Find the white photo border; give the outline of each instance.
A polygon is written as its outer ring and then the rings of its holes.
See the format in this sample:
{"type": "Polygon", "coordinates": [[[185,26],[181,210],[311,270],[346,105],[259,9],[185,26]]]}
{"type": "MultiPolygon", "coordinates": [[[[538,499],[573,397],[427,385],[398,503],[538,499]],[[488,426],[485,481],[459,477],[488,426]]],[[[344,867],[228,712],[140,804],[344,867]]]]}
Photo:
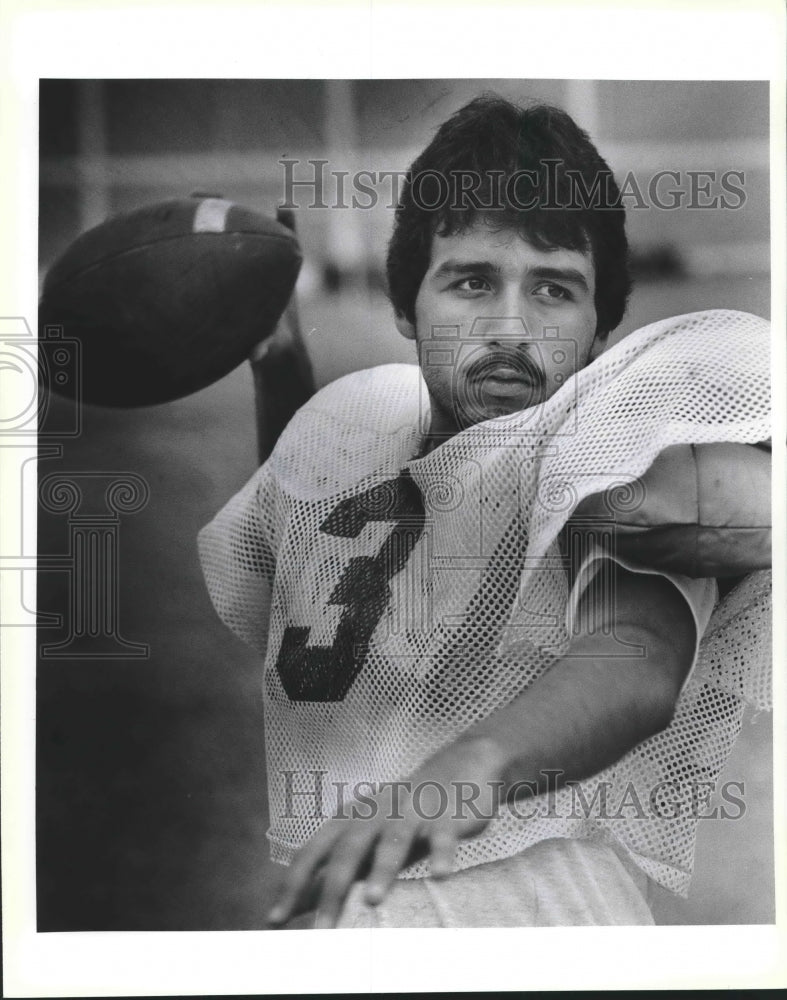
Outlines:
{"type": "MultiPolygon", "coordinates": [[[[39,77],[238,77],[321,78],[502,77],[602,79],[771,80],[773,318],[775,552],[785,553],[785,397],[785,272],[785,13],[781,2],[629,3],[374,2],[204,4],[91,2],[5,2],[2,11],[0,148],[5,151],[0,195],[3,218],[0,317],[25,317],[34,330],[37,307],[37,90],[39,77]]],[[[175,995],[597,988],[717,988],[787,986],[787,925],[784,852],[776,852],[776,926],[525,929],[464,931],[286,932],[47,933],[35,931],[35,630],[2,629],[3,916],[5,996],[175,995]]],[[[775,730],[776,845],[787,843],[785,816],[785,679],[777,670],[775,730]]],[[[773,567],[775,608],[787,607],[784,558],[773,567]]],[[[785,663],[784,615],[778,615],[773,660],[785,663]]],[[[18,490],[0,453],[0,486],[18,490]]]]}

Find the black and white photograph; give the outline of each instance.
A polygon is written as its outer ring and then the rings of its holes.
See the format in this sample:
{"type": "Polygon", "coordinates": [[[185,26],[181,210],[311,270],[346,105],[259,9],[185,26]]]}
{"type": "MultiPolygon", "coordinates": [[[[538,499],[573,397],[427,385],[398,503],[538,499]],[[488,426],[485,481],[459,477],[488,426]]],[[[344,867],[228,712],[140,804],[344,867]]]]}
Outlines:
{"type": "MultiPolygon", "coordinates": [[[[164,967],[170,943],[207,965],[214,941],[226,957],[257,940],[268,975],[228,981],[227,992],[329,992],[339,988],[342,950],[362,949],[362,967],[345,972],[348,993],[389,988],[373,956],[395,962],[397,933],[407,931],[433,970],[410,989],[457,989],[457,970],[435,971],[457,948],[454,932],[494,931],[499,956],[530,949],[550,927],[576,956],[600,954],[618,934],[635,953],[674,933],[688,971],[692,940],[743,941],[780,928],[780,729],[772,589],[783,596],[783,502],[771,484],[783,477],[783,388],[773,358],[783,358],[782,223],[773,220],[782,90],[764,73],[732,78],[574,73],[569,66],[484,76],[434,75],[420,61],[409,75],[299,72],[165,72],[157,51],[152,72],[36,72],[33,133],[37,232],[26,278],[37,294],[33,313],[2,307],[6,395],[37,384],[37,394],[3,412],[4,506],[16,530],[3,536],[4,632],[29,659],[32,722],[23,743],[28,870],[27,933],[56,956],[76,942],[136,947],[164,967]],[[311,948],[328,967],[288,973],[284,967],[311,948]]],[[[650,968],[625,980],[595,968],[589,986],[699,985],[694,973],[650,968]]],[[[718,944],[710,982],[742,985],[718,944]]],[[[131,995],[128,979],[94,975],[87,990],[131,995]]],[[[4,807],[4,921],[8,898],[10,816],[4,807]]],[[[179,982],[169,968],[157,992],[200,992],[179,982]]],[[[6,995],[58,995],[55,975],[43,987],[6,995]]],[[[211,966],[211,993],[229,974],[211,966]]]]}

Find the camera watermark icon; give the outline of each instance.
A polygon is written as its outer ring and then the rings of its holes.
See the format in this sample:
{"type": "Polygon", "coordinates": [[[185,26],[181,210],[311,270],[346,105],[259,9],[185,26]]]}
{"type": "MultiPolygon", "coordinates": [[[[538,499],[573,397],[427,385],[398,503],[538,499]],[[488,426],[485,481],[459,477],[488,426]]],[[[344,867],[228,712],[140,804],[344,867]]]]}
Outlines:
{"type": "Polygon", "coordinates": [[[0,448],[2,452],[3,496],[3,537],[0,566],[4,581],[3,625],[7,627],[28,627],[58,625],[58,616],[34,611],[37,534],[35,512],[24,498],[35,495],[38,461],[63,456],[63,439],[77,437],[81,432],[79,399],[81,372],[81,356],[78,342],[64,337],[61,328],[46,328],[41,338],[36,337],[24,317],[0,317],[0,448]],[[72,398],[63,406],[51,407],[52,388],[70,393],[72,398]]]}
{"type": "Polygon", "coordinates": [[[82,367],[81,345],[76,338],[65,337],[62,326],[46,325],[40,337],[35,337],[23,317],[1,317],[0,322],[0,377],[2,384],[0,395],[0,438],[34,438],[44,442],[80,436],[81,430],[81,401],[82,367]],[[66,402],[53,413],[52,392],[66,402]]]}
{"type": "Polygon", "coordinates": [[[19,585],[4,588],[3,627],[68,628],[65,640],[40,644],[41,658],[133,658],[149,656],[149,646],[124,639],[119,630],[119,529],[121,516],[140,511],[149,501],[148,483],[133,473],[95,472],[50,473],[38,484],[38,463],[43,459],[62,458],[65,441],[81,435],[82,355],[79,340],[65,336],[61,325],[44,325],[40,338],[35,336],[24,317],[1,317],[0,322],[0,445],[2,449],[4,533],[0,572],[16,576],[19,585]],[[67,614],[36,611],[35,581],[37,572],[63,572],[70,578],[67,614]],[[36,512],[68,515],[68,544],[66,552],[52,552],[39,549],[36,512]],[[38,494],[38,510],[26,500],[38,494]]]}
{"type": "MultiPolygon", "coordinates": [[[[562,337],[558,326],[544,326],[538,335],[531,334],[521,317],[490,317],[475,317],[468,334],[456,325],[434,325],[419,346],[421,367],[428,395],[421,399],[421,425],[427,426],[433,398],[445,409],[457,428],[463,429],[502,417],[500,428],[513,443],[519,438],[542,435],[543,404],[558,391],[574,384],[570,379],[580,367],[580,354],[576,339],[562,337]]],[[[555,431],[556,435],[573,435],[576,431],[575,407],[566,407],[567,415],[555,431]]]]}

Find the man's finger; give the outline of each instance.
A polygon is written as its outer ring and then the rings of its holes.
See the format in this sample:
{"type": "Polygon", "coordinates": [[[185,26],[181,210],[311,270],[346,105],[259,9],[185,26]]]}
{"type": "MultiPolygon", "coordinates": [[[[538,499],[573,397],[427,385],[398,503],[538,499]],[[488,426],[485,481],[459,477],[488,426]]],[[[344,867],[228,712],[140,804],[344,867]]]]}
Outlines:
{"type": "Polygon", "coordinates": [[[380,903],[390,888],[397,874],[405,865],[411,850],[414,837],[413,831],[402,824],[401,828],[388,829],[378,844],[371,871],[367,879],[365,890],[365,900],[372,906],[380,903]]]}
{"type": "Polygon", "coordinates": [[[430,872],[432,876],[438,878],[448,876],[453,871],[457,844],[457,837],[448,829],[436,829],[430,838],[430,872]]]}
{"type": "Polygon", "coordinates": [[[301,883],[295,899],[290,902],[288,913],[276,900],[266,916],[264,926],[269,929],[278,929],[290,924],[295,919],[305,914],[316,910],[322,889],[325,866],[324,861],[314,869],[311,877],[308,881],[301,883]],[[271,919],[271,914],[275,915],[278,919],[271,919]]]}
{"type": "Polygon", "coordinates": [[[317,907],[316,929],[335,927],[348,892],[354,881],[361,876],[364,864],[370,853],[377,831],[364,829],[359,832],[350,833],[338,841],[331,858],[325,869],[322,889],[317,907]]]}
{"type": "Polygon", "coordinates": [[[340,833],[338,828],[326,825],[296,855],[288,869],[279,888],[277,897],[267,916],[268,922],[273,925],[281,925],[304,908],[305,903],[314,893],[317,872],[329,854],[340,833]]]}

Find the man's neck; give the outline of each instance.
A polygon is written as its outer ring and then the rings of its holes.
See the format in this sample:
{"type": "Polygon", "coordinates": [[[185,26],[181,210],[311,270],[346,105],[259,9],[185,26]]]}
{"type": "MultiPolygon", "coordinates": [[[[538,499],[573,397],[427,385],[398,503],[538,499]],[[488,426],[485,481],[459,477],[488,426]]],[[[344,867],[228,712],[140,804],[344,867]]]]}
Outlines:
{"type": "Polygon", "coordinates": [[[422,441],[418,457],[424,457],[459,432],[453,420],[436,404],[434,399],[430,397],[430,415],[428,429],[422,441]]]}

